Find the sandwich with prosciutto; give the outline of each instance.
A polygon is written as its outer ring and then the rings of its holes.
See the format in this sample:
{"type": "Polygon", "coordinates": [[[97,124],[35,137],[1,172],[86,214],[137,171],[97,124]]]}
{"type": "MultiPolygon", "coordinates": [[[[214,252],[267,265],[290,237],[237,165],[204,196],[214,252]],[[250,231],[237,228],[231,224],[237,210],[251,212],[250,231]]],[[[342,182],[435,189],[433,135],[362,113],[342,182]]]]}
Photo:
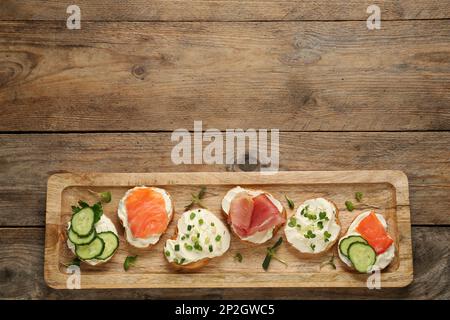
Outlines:
{"type": "Polygon", "coordinates": [[[388,266],[394,258],[395,254],[395,246],[394,241],[387,232],[387,223],[383,215],[370,211],[366,211],[356,217],[349,227],[346,235],[339,240],[339,245],[338,253],[340,258],[348,267],[361,273],[370,273],[377,270],[380,271],[388,266]]]}
{"type": "Polygon", "coordinates": [[[222,201],[222,209],[233,232],[242,240],[257,244],[263,243],[271,239],[279,228],[286,222],[286,212],[282,204],[270,194],[261,190],[253,190],[247,189],[237,186],[227,192],[222,201]]]}

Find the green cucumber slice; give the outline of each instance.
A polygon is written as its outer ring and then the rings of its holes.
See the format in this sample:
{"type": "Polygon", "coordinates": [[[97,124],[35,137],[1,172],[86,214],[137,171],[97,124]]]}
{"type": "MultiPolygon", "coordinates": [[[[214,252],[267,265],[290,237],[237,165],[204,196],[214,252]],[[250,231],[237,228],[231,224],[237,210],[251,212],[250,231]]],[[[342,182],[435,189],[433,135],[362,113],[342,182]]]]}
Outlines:
{"type": "Polygon", "coordinates": [[[85,260],[93,259],[99,256],[103,253],[105,247],[105,243],[104,242],[101,238],[97,237],[91,242],[91,243],[83,245],[76,245],[75,253],[80,259],[85,260]]]}
{"type": "Polygon", "coordinates": [[[93,229],[91,233],[88,236],[84,237],[80,237],[70,228],[68,232],[68,237],[70,241],[74,244],[79,245],[88,244],[95,239],[96,235],[95,229],[93,229]]]}
{"type": "Polygon", "coordinates": [[[339,247],[339,248],[341,252],[344,256],[348,257],[348,249],[350,245],[356,242],[367,244],[367,242],[365,239],[360,236],[349,236],[340,242],[339,247]]]}
{"type": "Polygon", "coordinates": [[[98,234],[97,236],[103,240],[105,244],[105,247],[101,255],[100,255],[95,258],[101,260],[105,260],[107,259],[113,255],[117,249],[119,245],[119,240],[116,234],[110,231],[106,232],[103,232],[98,234]]]}
{"type": "Polygon", "coordinates": [[[80,237],[86,237],[90,235],[94,228],[95,216],[94,211],[90,207],[86,207],[81,210],[73,215],[71,221],[71,230],[75,233],[80,237]]]}
{"type": "Polygon", "coordinates": [[[358,272],[365,273],[369,271],[370,267],[374,265],[376,261],[376,253],[374,249],[370,245],[359,242],[354,242],[349,246],[348,251],[349,258],[352,263],[354,267],[358,272]]]}

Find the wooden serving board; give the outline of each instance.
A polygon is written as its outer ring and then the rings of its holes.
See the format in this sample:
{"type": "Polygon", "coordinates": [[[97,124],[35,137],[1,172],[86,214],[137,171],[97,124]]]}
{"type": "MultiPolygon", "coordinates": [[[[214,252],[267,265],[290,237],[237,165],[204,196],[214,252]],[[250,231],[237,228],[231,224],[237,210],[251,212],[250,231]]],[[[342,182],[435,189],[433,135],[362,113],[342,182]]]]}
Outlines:
{"type": "Polygon", "coordinates": [[[287,261],[288,267],[273,259],[268,271],[262,270],[262,263],[268,246],[285,234],[282,227],[270,242],[262,245],[251,245],[241,241],[233,235],[229,251],[221,257],[212,259],[208,265],[198,271],[189,273],[176,271],[166,262],[162,252],[165,241],[173,234],[176,223],[185,206],[190,202],[191,193],[196,193],[202,185],[207,186],[207,193],[203,202],[210,210],[223,219],[221,212],[221,201],[227,190],[237,185],[265,190],[271,193],[285,205],[289,217],[293,212],[288,209],[284,196],[293,199],[297,208],[304,200],[315,197],[325,197],[335,202],[339,209],[343,235],[354,217],[361,213],[363,209],[356,209],[352,212],[346,211],[345,200],[354,200],[355,191],[363,192],[365,202],[381,207],[375,211],[384,215],[388,223],[388,231],[397,245],[396,257],[389,267],[381,273],[381,287],[402,287],[408,285],[413,278],[410,213],[407,177],[402,171],[313,171],[266,173],[226,172],[178,173],[111,173],[55,174],[48,180],[45,250],[45,278],[48,285],[54,288],[65,288],[68,277],[66,265],[74,258],[66,245],[66,224],[71,216],[71,206],[82,200],[92,203],[97,199],[87,190],[112,191],[112,201],[104,206],[104,213],[115,223],[120,235],[120,245],[118,251],[110,261],[105,264],[94,267],[85,264],[81,264],[81,288],[170,288],[221,287],[365,287],[369,275],[355,273],[347,270],[337,256],[336,246],[325,256],[309,259],[300,258],[295,250],[285,240],[276,255],[287,261]],[[164,187],[172,196],[176,213],[166,233],[156,245],[148,249],[138,249],[128,246],[123,236],[123,230],[117,217],[118,202],[128,189],[140,185],[164,187]],[[126,273],[123,269],[123,262],[128,255],[139,255],[136,263],[126,273]],[[336,270],[326,263],[334,254],[336,270]],[[242,264],[233,258],[238,251],[243,257],[242,264]]]}

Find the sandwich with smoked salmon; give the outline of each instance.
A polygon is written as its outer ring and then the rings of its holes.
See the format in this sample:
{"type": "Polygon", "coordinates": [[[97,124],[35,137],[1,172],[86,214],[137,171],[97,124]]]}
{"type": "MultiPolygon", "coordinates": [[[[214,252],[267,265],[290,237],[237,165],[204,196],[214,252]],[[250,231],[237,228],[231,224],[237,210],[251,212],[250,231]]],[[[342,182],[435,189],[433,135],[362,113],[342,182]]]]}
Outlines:
{"type": "Polygon", "coordinates": [[[388,266],[393,260],[395,256],[395,246],[394,241],[387,231],[387,223],[383,215],[370,211],[366,211],[356,217],[350,225],[346,234],[339,240],[338,249],[339,256],[346,266],[361,273],[370,273],[374,271],[380,271],[388,266]]]}
{"type": "Polygon", "coordinates": [[[264,243],[272,238],[280,227],[286,222],[286,211],[281,203],[269,193],[261,190],[256,190],[246,189],[238,186],[228,191],[222,201],[222,210],[234,234],[244,241],[259,244],[264,243]]]}
{"type": "Polygon", "coordinates": [[[166,230],[173,216],[173,205],[171,197],[166,190],[161,188],[141,186],[128,190],[119,203],[118,210],[118,216],[122,223],[125,229],[125,236],[128,243],[137,248],[146,248],[157,243],[166,230]]]}
{"type": "Polygon", "coordinates": [[[200,208],[186,211],[182,214],[177,223],[177,227],[175,233],[171,239],[167,240],[164,249],[164,255],[170,265],[177,269],[194,270],[203,267],[212,259],[223,255],[229,249],[230,243],[230,234],[225,224],[215,215],[206,209],[200,208]]]}
{"type": "Polygon", "coordinates": [[[285,233],[287,241],[305,257],[312,257],[321,255],[330,250],[337,240],[340,234],[341,228],[339,220],[339,210],[333,202],[324,198],[317,198],[307,200],[300,205],[293,216],[289,218],[285,227],[285,233]]]}

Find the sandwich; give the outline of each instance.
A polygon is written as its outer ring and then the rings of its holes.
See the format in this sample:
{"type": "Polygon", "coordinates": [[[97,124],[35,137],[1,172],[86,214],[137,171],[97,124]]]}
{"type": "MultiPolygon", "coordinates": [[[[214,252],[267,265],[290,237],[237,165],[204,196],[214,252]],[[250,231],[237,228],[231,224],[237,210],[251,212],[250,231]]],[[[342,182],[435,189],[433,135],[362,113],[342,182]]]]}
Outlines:
{"type": "Polygon", "coordinates": [[[222,201],[222,210],[234,234],[242,240],[252,243],[259,244],[266,242],[272,238],[280,227],[286,222],[286,212],[282,204],[269,193],[261,190],[255,190],[247,189],[237,186],[227,192],[222,201]]]}
{"type": "Polygon", "coordinates": [[[116,252],[119,246],[119,240],[117,231],[115,225],[108,217],[103,214],[103,210],[100,203],[90,206],[86,203],[80,200],[79,207],[71,207],[74,213],[67,227],[67,236],[68,234],[67,244],[68,248],[82,261],[93,266],[104,263],[110,260],[116,252]]]}
{"type": "Polygon", "coordinates": [[[349,227],[347,233],[339,240],[338,249],[338,254],[340,258],[346,266],[361,273],[370,273],[374,271],[380,271],[385,268],[391,263],[395,256],[395,246],[394,241],[387,232],[387,223],[383,216],[372,211],[366,211],[356,217],[349,227]]]}
{"type": "Polygon", "coordinates": [[[157,243],[166,230],[173,216],[173,204],[170,196],[163,188],[149,187],[142,186],[128,190],[119,203],[118,210],[118,216],[122,223],[125,229],[125,236],[128,243],[137,248],[146,248],[157,243]]]}
{"type": "Polygon", "coordinates": [[[230,243],[230,234],[226,226],[216,215],[205,209],[193,209],[183,213],[178,221],[176,230],[174,235],[171,239],[167,240],[164,249],[164,255],[170,265],[177,269],[194,270],[203,267],[212,259],[223,255],[229,249],[230,243]]]}
{"type": "Polygon", "coordinates": [[[337,240],[340,234],[341,228],[338,216],[339,211],[334,203],[324,198],[317,198],[307,200],[300,205],[293,216],[290,217],[285,227],[285,233],[287,241],[305,257],[313,257],[322,255],[331,249],[337,240]]]}

